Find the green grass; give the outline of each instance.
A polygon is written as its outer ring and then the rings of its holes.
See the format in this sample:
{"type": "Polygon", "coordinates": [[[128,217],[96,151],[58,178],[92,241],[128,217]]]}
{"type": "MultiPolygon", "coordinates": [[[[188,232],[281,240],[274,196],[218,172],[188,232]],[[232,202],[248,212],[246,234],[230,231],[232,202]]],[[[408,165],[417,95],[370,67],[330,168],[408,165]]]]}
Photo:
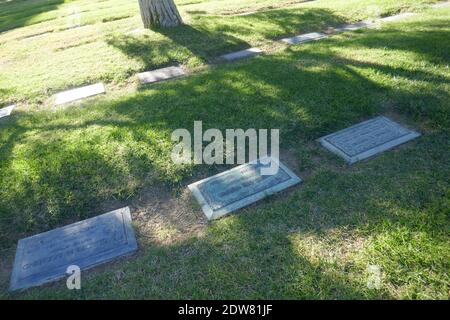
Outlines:
{"type": "Polygon", "coordinates": [[[120,0],[92,1],[87,0],[69,1],[54,0],[50,1],[16,1],[0,3],[1,20],[0,30],[23,26],[0,34],[0,65],[2,72],[0,79],[0,105],[15,103],[25,110],[35,110],[47,106],[51,95],[62,90],[98,81],[108,82],[114,88],[133,81],[135,73],[178,63],[193,69],[199,68],[221,54],[252,46],[258,46],[285,35],[313,31],[320,31],[326,27],[382,15],[387,15],[406,10],[420,10],[437,0],[351,0],[320,0],[308,2],[283,0],[237,1],[179,1],[179,8],[187,24],[183,27],[165,30],[129,33],[138,28],[142,28],[137,1],[120,0]],[[81,13],[81,28],[69,29],[68,15],[72,14],[74,7],[81,13]],[[229,14],[261,10],[254,14],[243,16],[229,14]],[[271,6],[278,10],[266,10],[271,6]]]}
{"type": "MultiPolygon", "coordinates": [[[[448,41],[450,9],[431,10],[399,23],[385,24],[381,28],[341,34],[317,42],[287,48],[277,53],[234,64],[220,65],[190,77],[140,89],[136,92],[121,88],[109,95],[61,110],[26,112],[22,109],[0,122],[0,250],[5,272],[0,273],[1,297],[6,298],[62,298],[81,299],[104,298],[243,298],[344,299],[367,298],[400,299],[449,299],[450,242],[448,235],[450,219],[449,109],[450,73],[448,68],[450,45],[448,41]],[[186,193],[186,184],[225,169],[205,166],[176,166],[170,160],[170,133],[177,128],[192,129],[194,120],[202,120],[205,128],[280,128],[282,159],[304,179],[302,185],[206,225],[200,208],[186,193]],[[138,255],[83,274],[81,292],[69,292],[62,282],[12,295],[5,293],[17,239],[126,205],[131,205],[140,247],[138,255]],[[316,138],[379,114],[385,114],[424,133],[420,139],[350,167],[315,143],[316,138]],[[368,265],[380,265],[383,274],[381,290],[367,289],[368,265]]],[[[378,1],[389,9],[395,1],[378,1]]],[[[328,1],[330,8],[340,3],[328,1]]]]}

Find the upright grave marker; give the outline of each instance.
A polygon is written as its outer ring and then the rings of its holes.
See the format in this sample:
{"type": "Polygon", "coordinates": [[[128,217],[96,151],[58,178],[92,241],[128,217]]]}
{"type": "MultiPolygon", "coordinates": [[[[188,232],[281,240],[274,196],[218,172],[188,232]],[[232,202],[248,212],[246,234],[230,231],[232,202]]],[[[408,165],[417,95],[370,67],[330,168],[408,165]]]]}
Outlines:
{"type": "Polygon", "coordinates": [[[169,67],[155,70],[146,72],[140,73],[137,75],[139,79],[142,84],[146,84],[153,83],[166,80],[173,78],[179,77],[185,75],[185,74],[184,70],[180,67],[176,66],[171,66],[173,67],[169,67]]]}
{"type": "Polygon", "coordinates": [[[201,206],[203,211],[209,220],[213,220],[258,201],[268,196],[301,182],[301,179],[285,166],[278,162],[279,166],[278,174],[272,175],[261,175],[261,168],[269,166],[268,161],[278,161],[272,158],[265,158],[263,163],[258,160],[245,164],[241,165],[230,170],[192,184],[188,186],[201,206]]]}
{"type": "Polygon", "coordinates": [[[58,93],[56,96],[55,104],[59,105],[71,102],[85,98],[104,93],[105,89],[103,83],[95,84],[70,90],[58,93]]]}
{"type": "Polygon", "coordinates": [[[0,118],[6,117],[9,116],[15,107],[15,105],[13,105],[0,109],[0,118]]]}
{"type": "Polygon", "coordinates": [[[126,207],[89,219],[20,240],[18,244],[10,285],[10,291],[32,287],[63,278],[69,266],[75,265],[84,270],[137,250],[137,244],[131,222],[130,209],[126,207]]]}
{"type": "Polygon", "coordinates": [[[324,147],[342,157],[350,164],[351,164],[375,155],[418,137],[420,134],[414,131],[408,129],[385,117],[380,116],[326,136],[319,139],[319,141],[324,147]]]}

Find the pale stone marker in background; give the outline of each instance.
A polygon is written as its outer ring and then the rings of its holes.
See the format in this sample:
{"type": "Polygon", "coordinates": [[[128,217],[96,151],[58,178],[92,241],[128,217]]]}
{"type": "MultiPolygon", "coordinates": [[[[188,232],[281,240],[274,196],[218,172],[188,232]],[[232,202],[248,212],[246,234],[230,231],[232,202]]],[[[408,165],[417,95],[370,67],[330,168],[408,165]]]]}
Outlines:
{"type": "Polygon", "coordinates": [[[385,117],[382,116],[369,120],[329,135],[319,139],[319,142],[326,148],[344,158],[350,164],[362,160],[380,153],[420,136],[417,132],[410,130],[385,117]]]}
{"type": "MultiPolygon", "coordinates": [[[[265,176],[261,175],[261,168],[270,166],[262,163],[257,160],[246,164],[241,165],[230,170],[192,184],[188,186],[201,206],[203,211],[209,220],[216,219],[231,212],[253,203],[275,193],[299,183],[301,179],[295,175],[292,171],[279,162],[279,170],[277,174],[265,176]]],[[[277,160],[270,158],[272,162],[277,160]]]]}
{"type": "Polygon", "coordinates": [[[436,9],[448,7],[450,6],[450,1],[445,1],[447,2],[442,2],[436,3],[431,6],[434,9],[436,9]]]}
{"type": "Polygon", "coordinates": [[[363,22],[359,22],[345,25],[334,29],[334,30],[338,32],[351,31],[359,30],[360,29],[369,27],[373,24],[372,23],[365,21],[361,21],[363,22]]]}
{"type": "Polygon", "coordinates": [[[105,89],[103,83],[95,84],[70,90],[58,93],[56,96],[56,101],[54,102],[58,105],[78,100],[92,96],[104,93],[105,89]]]}
{"type": "Polygon", "coordinates": [[[380,19],[380,21],[384,22],[395,21],[401,20],[410,17],[417,15],[414,13],[404,12],[406,13],[403,13],[391,16],[385,17],[380,19]]]}
{"type": "Polygon", "coordinates": [[[173,66],[156,70],[140,73],[137,75],[141,83],[145,84],[152,83],[153,83],[178,77],[185,75],[184,71],[181,67],[173,66]]]}
{"type": "Polygon", "coordinates": [[[13,105],[0,109],[0,118],[6,117],[9,116],[15,107],[15,105],[13,105]]]}
{"type": "Polygon", "coordinates": [[[131,253],[137,250],[137,243],[131,221],[130,209],[126,207],[89,219],[20,240],[18,244],[10,286],[11,291],[32,287],[63,278],[66,274],[67,267],[73,265],[79,266],[83,270],[111,260],[120,256],[131,253]]]}
{"type": "Polygon", "coordinates": [[[263,52],[264,51],[258,48],[248,48],[250,49],[242,50],[240,51],[227,54],[221,56],[221,58],[226,60],[230,62],[237,60],[251,57],[259,54],[263,52]]]}
{"type": "Polygon", "coordinates": [[[294,37],[282,39],[282,41],[292,45],[303,43],[324,38],[328,37],[327,36],[326,34],[317,32],[312,32],[314,33],[310,33],[299,35],[294,37]]]}

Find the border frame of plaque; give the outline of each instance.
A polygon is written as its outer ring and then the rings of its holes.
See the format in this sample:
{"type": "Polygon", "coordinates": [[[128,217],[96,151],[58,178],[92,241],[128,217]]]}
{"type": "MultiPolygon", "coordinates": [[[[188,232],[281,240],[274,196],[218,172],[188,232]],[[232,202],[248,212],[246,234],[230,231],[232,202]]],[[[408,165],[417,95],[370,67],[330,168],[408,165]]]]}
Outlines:
{"type": "MultiPolygon", "coordinates": [[[[93,259],[87,263],[86,262],[80,267],[82,271],[107,263],[119,258],[129,256],[135,253],[138,249],[138,245],[134,229],[133,229],[130,210],[129,206],[115,210],[90,218],[83,220],[61,227],[57,228],[25,238],[19,240],[16,251],[12,274],[10,279],[9,292],[23,290],[63,279],[67,274],[56,273],[52,275],[48,275],[38,280],[30,281],[24,284],[24,280],[20,273],[20,264],[24,256],[24,252],[27,248],[27,243],[34,241],[53,233],[63,232],[94,220],[102,216],[118,214],[121,214],[123,221],[123,231],[128,240],[127,244],[120,247],[118,251],[100,252],[88,257],[81,258],[81,260],[93,259]]],[[[34,274],[27,277],[28,278],[37,276],[34,274]]],[[[74,261],[72,264],[76,265],[78,261],[74,261]]]]}
{"type": "Polygon", "coordinates": [[[174,79],[181,78],[187,75],[186,71],[179,65],[174,65],[163,68],[137,73],[137,77],[141,85],[148,85],[163,82],[174,79]],[[166,71],[170,72],[170,75],[164,74],[166,71]],[[164,73],[158,77],[157,73],[164,73]]]}
{"type": "Polygon", "coordinates": [[[99,82],[93,84],[82,86],[59,92],[55,94],[55,103],[57,106],[71,103],[89,98],[106,93],[106,89],[103,82],[99,82]],[[83,92],[84,89],[88,91],[92,88],[92,92],[83,92]],[[83,93],[84,94],[80,94],[80,92],[83,93]],[[76,96],[70,96],[75,95],[76,96]]]}
{"type": "Polygon", "coordinates": [[[270,157],[265,157],[243,164],[210,177],[209,177],[188,185],[189,189],[197,200],[208,220],[214,220],[222,217],[230,213],[245,207],[265,198],[302,182],[303,180],[292,171],[279,161],[269,156],[270,157]],[[224,206],[219,209],[215,210],[209,205],[198,186],[213,179],[227,174],[232,171],[237,171],[246,166],[257,163],[257,162],[268,158],[271,161],[275,161],[280,168],[287,173],[290,178],[286,181],[259,192],[228,205],[224,206]]]}
{"type": "Polygon", "coordinates": [[[324,147],[333,153],[345,159],[346,162],[350,165],[355,163],[378,155],[384,152],[416,138],[421,136],[421,133],[410,129],[384,116],[377,116],[377,117],[364,121],[344,129],[338,131],[320,138],[316,140],[324,147]],[[356,127],[363,126],[371,122],[379,120],[382,119],[391,123],[396,126],[400,127],[405,130],[409,131],[409,133],[399,137],[393,139],[375,147],[371,148],[356,155],[350,155],[336,146],[332,143],[326,140],[329,138],[343,133],[347,131],[355,129],[356,127]]]}

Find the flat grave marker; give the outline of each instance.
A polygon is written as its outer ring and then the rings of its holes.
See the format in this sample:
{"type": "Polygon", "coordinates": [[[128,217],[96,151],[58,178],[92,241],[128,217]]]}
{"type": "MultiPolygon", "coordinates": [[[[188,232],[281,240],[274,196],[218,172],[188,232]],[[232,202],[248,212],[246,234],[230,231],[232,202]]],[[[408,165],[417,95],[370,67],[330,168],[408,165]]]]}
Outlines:
{"type": "Polygon", "coordinates": [[[19,240],[10,284],[10,291],[32,287],[60,279],[66,276],[67,266],[75,265],[84,270],[133,252],[137,250],[137,243],[131,221],[130,209],[126,207],[92,218],[23,239],[19,240]]]}
{"type": "Polygon", "coordinates": [[[203,211],[209,220],[217,219],[229,213],[256,202],[268,196],[292,186],[301,182],[301,179],[285,166],[281,163],[274,159],[270,158],[262,158],[264,162],[257,160],[239,166],[232,169],[189,185],[188,187],[201,206],[203,211]],[[266,161],[276,161],[279,165],[278,173],[274,175],[262,175],[260,169],[269,165],[266,161]]]}
{"type": "Polygon", "coordinates": [[[350,164],[370,157],[397,146],[420,136],[420,133],[410,130],[391,120],[383,116],[380,116],[375,118],[350,127],[332,134],[326,136],[319,139],[319,142],[326,148],[332,152],[344,158],[350,164]]]}
{"type": "Polygon", "coordinates": [[[281,41],[285,42],[291,45],[293,45],[312,41],[317,40],[328,37],[326,34],[317,32],[312,32],[314,33],[309,33],[287,38],[282,39],[281,41]]]}
{"type": "Polygon", "coordinates": [[[56,99],[55,104],[59,105],[71,102],[100,94],[105,93],[105,89],[103,83],[98,83],[96,84],[90,85],[70,90],[61,92],[56,95],[56,99]]]}
{"type": "Polygon", "coordinates": [[[9,116],[15,107],[15,105],[13,105],[0,109],[0,118],[6,117],[9,116]]]}
{"type": "Polygon", "coordinates": [[[431,7],[434,9],[444,8],[450,6],[450,1],[445,1],[447,2],[439,2],[432,5],[431,7]]]}
{"type": "Polygon", "coordinates": [[[125,33],[127,35],[133,34],[137,34],[137,35],[141,34],[145,32],[145,30],[140,28],[135,28],[137,29],[134,29],[125,33]]]}
{"type": "Polygon", "coordinates": [[[359,22],[345,25],[334,29],[337,32],[353,31],[358,30],[364,28],[370,27],[372,25],[370,22],[362,21],[363,22],[359,22]]]}
{"type": "Polygon", "coordinates": [[[172,67],[168,67],[151,71],[140,73],[137,75],[139,79],[142,84],[146,84],[153,83],[166,80],[173,78],[179,77],[185,75],[185,74],[184,70],[180,67],[176,66],[170,66],[172,67]]]}
{"type": "Polygon", "coordinates": [[[239,51],[227,54],[221,56],[221,58],[229,62],[235,61],[241,59],[252,57],[259,54],[263,52],[264,51],[258,48],[250,48],[248,49],[239,51]]]}
{"type": "Polygon", "coordinates": [[[396,21],[400,20],[413,16],[417,15],[414,13],[404,12],[406,13],[402,13],[395,15],[389,16],[379,19],[379,21],[385,22],[396,21]]]}

